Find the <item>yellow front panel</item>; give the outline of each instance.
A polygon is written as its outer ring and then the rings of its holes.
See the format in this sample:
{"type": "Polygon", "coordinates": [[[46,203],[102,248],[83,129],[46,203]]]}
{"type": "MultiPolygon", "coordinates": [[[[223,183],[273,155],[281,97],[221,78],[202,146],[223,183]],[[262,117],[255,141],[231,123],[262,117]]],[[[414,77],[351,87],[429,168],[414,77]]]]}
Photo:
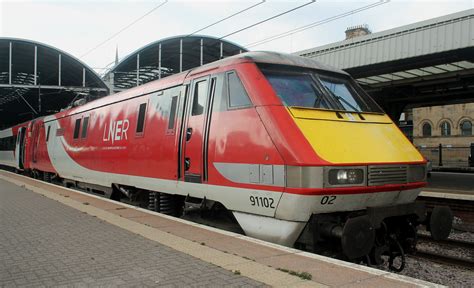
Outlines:
{"type": "Polygon", "coordinates": [[[335,111],[328,111],[311,109],[289,108],[291,114],[295,122],[318,155],[326,161],[337,164],[346,163],[377,163],[400,162],[409,162],[422,161],[423,157],[386,115],[381,115],[362,113],[363,121],[357,113],[346,113],[340,112],[338,117],[335,111]],[[341,115],[344,119],[340,119],[341,115]]]}

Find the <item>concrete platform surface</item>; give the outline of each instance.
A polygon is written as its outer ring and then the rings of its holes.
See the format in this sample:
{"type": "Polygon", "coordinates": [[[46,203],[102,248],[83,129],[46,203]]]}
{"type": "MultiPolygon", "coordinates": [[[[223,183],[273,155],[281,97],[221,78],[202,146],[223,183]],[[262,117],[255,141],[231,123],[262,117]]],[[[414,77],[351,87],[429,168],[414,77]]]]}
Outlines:
{"type": "Polygon", "coordinates": [[[173,249],[110,224],[98,218],[74,209],[0,179],[0,248],[0,287],[26,286],[37,287],[42,285],[47,287],[63,285],[82,286],[170,286],[220,286],[253,287],[265,285],[255,281],[173,249]]]}
{"type": "Polygon", "coordinates": [[[0,270],[0,287],[33,286],[125,286],[194,287],[215,286],[255,287],[260,286],[297,287],[440,287],[435,284],[366,267],[324,257],[254,239],[241,235],[216,229],[58,186],[0,170],[0,270]],[[305,280],[284,271],[306,272],[312,276],[312,280],[305,280]]]}
{"type": "Polygon", "coordinates": [[[451,191],[439,189],[426,189],[421,192],[419,196],[423,197],[427,197],[440,198],[457,200],[470,201],[474,201],[474,191],[463,191],[455,190],[451,191]]]}

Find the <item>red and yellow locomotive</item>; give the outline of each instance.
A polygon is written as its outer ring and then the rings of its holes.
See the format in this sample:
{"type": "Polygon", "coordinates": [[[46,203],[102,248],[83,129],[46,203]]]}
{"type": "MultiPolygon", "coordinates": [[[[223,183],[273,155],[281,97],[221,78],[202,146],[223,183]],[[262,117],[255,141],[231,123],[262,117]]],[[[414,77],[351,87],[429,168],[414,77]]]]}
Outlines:
{"type": "Polygon", "coordinates": [[[246,235],[289,246],[304,246],[315,251],[335,247],[350,259],[367,259],[373,263],[380,263],[382,255],[394,256],[415,247],[417,224],[428,222],[435,237],[444,238],[449,234],[451,214],[448,209],[440,208],[428,213],[415,200],[426,182],[426,161],[375,102],[344,72],[307,58],[268,52],[250,52],[228,58],[159,80],[0,132],[0,136],[16,137],[18,143],[8,151],[1,151],[2,163],[48,180],[55,179],[68,186],[83,187],[115,199],[124,197],[138,199],[156,211],[177,215],[184,209],[203,209],[218,205],[230,211],[246,235]]]}

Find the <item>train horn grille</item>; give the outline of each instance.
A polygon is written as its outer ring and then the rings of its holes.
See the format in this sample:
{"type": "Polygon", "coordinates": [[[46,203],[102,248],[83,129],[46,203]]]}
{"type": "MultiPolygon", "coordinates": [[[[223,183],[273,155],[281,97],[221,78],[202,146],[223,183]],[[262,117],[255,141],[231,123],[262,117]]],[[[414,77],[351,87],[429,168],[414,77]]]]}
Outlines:
{"type": "Polygon", "coordinates": [[[402,184],[407,183],[408,175],[408,165],[378,165],[376,166],[368,166],[368,186],[375,186],[389,184],[402,184]]]}

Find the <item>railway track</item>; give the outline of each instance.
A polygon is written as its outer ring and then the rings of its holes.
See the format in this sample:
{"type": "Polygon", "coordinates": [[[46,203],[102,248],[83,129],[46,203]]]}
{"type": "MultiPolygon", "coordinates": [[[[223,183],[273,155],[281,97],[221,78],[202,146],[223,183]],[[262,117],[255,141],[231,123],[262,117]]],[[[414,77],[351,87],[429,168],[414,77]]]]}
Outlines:
{"type": "Polygon", "coordinates": [[[453,212],[454,216],[460,220],[460,223],[454,223],[452,227],[457,230],[469,232],[474,232],[474,201],[472,200],[458,199],[442,198],[427,196],[418,196],[417,201],[425,203],[428,208],[432,208],[435,206],[446,206],[450,207],[453,212]]]}
{"type": "Polygon", "coordinates": [[[440,244],[457,248],[463,248],[470,249],[474,252],[474,242],[459,240],[452,239],[440,240],[435,240],[430,237],[430,236],[422,234],[418,234],[418,240],[423,243],[427,243],[440,244]]]}
{"type": "Polygon", "coordinates": [[[467,250],[466,257],[462,257],[440,253],[438,250],[433,251],[426,249],[419,248],[415,255],[410,256],[414,258],[427,260],[441,264],[452,265],[459,266],[470,270],[474,269],[474,242],[457,240],[453,239],[449,239],[437,241],[426,235],[419,234],[419,243],[421,244],[438,245],[442,250],[447,251],[455,249],[460,249],[467,250]]]}

